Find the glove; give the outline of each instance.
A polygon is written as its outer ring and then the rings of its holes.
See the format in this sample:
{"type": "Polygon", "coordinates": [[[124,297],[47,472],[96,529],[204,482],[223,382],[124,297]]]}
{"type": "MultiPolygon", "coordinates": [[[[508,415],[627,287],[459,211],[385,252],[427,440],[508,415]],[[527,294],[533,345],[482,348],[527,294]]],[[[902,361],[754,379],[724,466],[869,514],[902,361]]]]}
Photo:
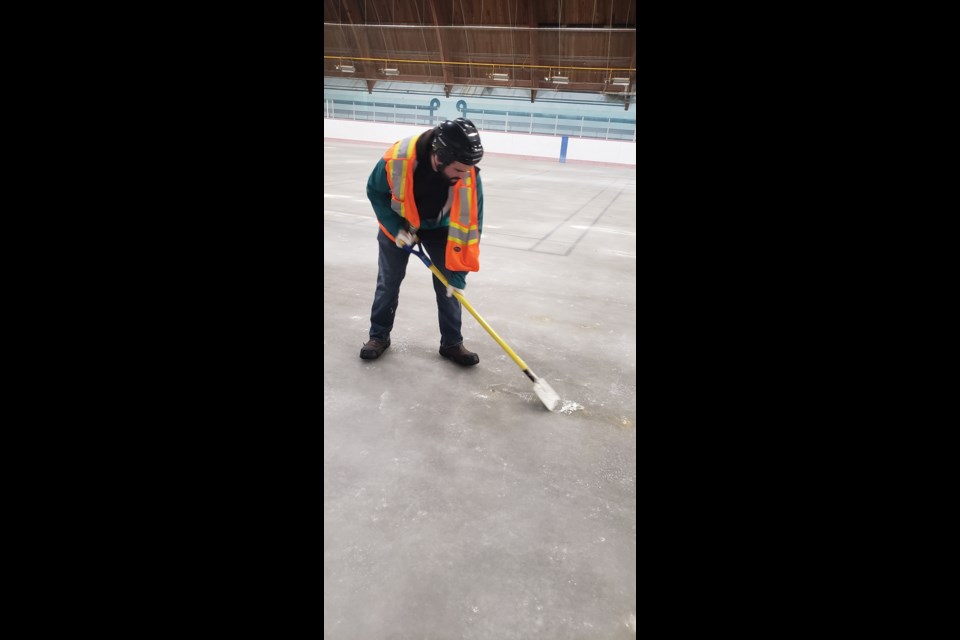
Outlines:
{"type": "Polygon", "coordinates": [[[408,231],[401,229],[397,234],[395,243],[398,248],[401,248],[405,245],[413,246],[417,243],[418,237],[408,231]]]}
{"type": "Polygon", "coordinates": [[[454,287],[448,284],[447,287],[447,292],[446,297],[453,297],[453,293],[456,292],[463,296],[464,290],[459,288],[454,287]]]}

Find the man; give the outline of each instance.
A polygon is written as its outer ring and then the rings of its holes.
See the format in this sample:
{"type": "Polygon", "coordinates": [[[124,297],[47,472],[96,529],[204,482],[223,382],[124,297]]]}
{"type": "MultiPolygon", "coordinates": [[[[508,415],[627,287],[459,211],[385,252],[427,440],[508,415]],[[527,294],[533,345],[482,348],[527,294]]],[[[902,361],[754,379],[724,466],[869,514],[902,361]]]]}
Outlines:
{"type": "Polygon", "coordinates": [[[431,260],[451,284],[446,289],[436,277],[432,278],[436,296],[441,337],[439,353],[463,366],[477,365],[480,357],[464,347],[461,332],[461,306],[452,291],[464,292],[467,272],[479,270],[479,242],[482,231],[483,195],[477,164],[484,154],[477,128],[469,119],[458,118],[452,121],[448,120],[431,130],[399,141],[389,149],[375,167],[368,180],[367,193],[379,222],[379,267],[375,297],[372,307],[369,340],[361,349],[360,358],[376,359],[389,347],[401,283],[405,275],[409,253],[401,247],[421,242],[431,260]]]}

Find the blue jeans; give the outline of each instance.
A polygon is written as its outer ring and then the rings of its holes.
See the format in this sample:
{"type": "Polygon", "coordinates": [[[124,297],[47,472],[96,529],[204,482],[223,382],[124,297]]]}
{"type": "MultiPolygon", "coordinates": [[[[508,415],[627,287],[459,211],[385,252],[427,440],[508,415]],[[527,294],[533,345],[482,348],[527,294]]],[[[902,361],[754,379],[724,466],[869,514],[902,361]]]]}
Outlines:
{"type": "MultiPolygon", "coordinates": [[[[397,246],[380,230],[378,234],[379,254],[378,262],[379,266],[375,297],[371,312],[370,338],[388,340],[394,324],[395,314],[398,305],[400,285],[404,278],[410,254],[397,246]]],[[[447,298],[446,287],[433,275],[432,281],[436,297],[441,338],[441,346],[455,346],[463,342],[461,331],[461,304],[454,296],[447,298]]],[[[445,262],[446,237],[442,239],[423,240],[422,244],[431,260],[447,278],[445,262]]]]}

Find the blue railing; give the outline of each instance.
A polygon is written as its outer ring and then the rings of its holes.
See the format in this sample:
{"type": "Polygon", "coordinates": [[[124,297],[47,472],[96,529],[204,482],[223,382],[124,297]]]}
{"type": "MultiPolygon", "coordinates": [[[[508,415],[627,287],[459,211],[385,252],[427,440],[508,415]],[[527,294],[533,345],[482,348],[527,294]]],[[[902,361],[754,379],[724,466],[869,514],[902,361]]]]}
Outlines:
{"type": "MultiPolygon", "coordinates": [[[[486,109],[471,109],[468,116],[480,130],[615,140],[636,141],[636,121],[630,119],[594,116],[554,115],[523,111],[509,111],[486,109]]],[[[326,99],[324,117],[362,121],[416,125],[428,127],[437,125],[444,119],[428,106],[332,99],[326,99]]]]}

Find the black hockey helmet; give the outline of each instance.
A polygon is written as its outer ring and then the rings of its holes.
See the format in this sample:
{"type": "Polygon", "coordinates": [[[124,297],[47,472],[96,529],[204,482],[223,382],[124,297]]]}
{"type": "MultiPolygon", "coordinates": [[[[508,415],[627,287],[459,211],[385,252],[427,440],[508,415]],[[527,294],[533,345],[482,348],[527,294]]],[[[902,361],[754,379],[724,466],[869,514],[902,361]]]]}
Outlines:
{"type": "Polygon", "coordinates": [[[469,166],[477,165],[483,157],[483,149],[478,131],[471,120],[463,118],[458,118],[454,120],[447,120],[436,127],[432,145],[433,151],[437,154],[440,164],[445,166],[457,161],[469,166]]]}

